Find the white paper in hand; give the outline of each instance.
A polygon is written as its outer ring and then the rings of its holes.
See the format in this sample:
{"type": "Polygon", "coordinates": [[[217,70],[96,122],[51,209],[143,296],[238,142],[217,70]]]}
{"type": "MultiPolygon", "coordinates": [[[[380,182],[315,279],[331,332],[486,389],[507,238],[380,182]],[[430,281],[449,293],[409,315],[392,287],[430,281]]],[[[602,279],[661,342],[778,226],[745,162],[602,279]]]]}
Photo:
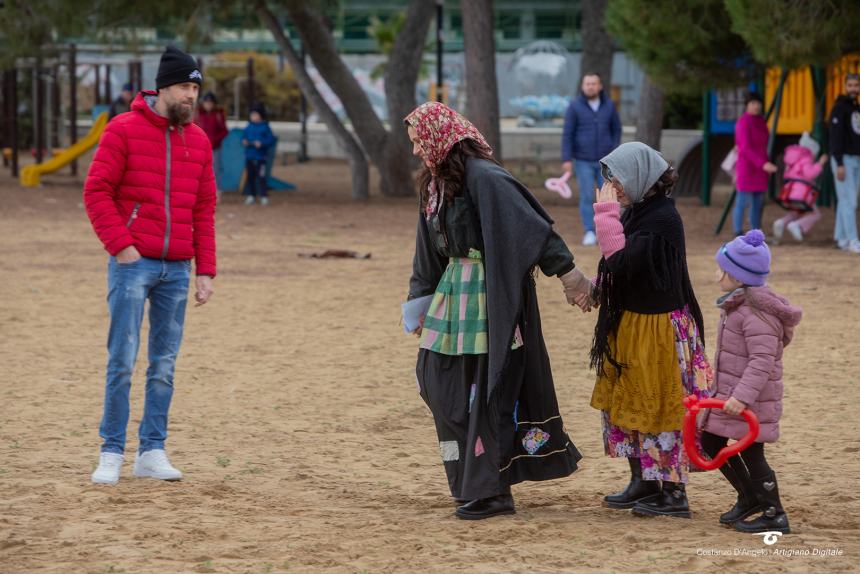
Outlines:
{"type": "Polygon", "coordinates": [[[402,320],[405,333],[412,333],[421,326],[421,321],[427,313],[434,296],[433,294],[413,299],[402,304],[402,320]]]}

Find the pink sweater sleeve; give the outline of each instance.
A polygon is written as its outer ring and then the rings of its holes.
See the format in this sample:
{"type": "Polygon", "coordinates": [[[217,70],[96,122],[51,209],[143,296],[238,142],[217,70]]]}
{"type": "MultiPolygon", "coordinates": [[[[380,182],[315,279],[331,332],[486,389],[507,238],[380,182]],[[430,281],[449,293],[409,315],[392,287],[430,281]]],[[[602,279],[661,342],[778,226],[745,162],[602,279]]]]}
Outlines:
{"type": "Polygon", "coordinates": [[[607,259],[625,247],[626,243],[626,239],[623,232],[623,227],[620,221],[620,204],[616,202],[602,202],[594,204],[595,217],[594,218],[597,238],[599,246],[603,255],[607,259]]]}

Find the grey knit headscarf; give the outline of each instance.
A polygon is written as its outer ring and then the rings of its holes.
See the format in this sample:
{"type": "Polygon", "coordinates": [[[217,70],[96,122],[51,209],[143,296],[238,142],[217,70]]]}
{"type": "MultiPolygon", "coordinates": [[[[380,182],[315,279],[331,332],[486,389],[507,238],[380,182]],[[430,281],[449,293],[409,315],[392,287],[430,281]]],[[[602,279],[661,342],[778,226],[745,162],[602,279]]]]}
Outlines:
{"type": "Polygon", "coordinates": [[[669,167],[668,163],[659,152],[641,142],[629,142],[621,145],[600,160],[603,177],[616,179],[623,187],[625,193],[632,203],[637,203],[643,200],[646,194],[669,167]]]}

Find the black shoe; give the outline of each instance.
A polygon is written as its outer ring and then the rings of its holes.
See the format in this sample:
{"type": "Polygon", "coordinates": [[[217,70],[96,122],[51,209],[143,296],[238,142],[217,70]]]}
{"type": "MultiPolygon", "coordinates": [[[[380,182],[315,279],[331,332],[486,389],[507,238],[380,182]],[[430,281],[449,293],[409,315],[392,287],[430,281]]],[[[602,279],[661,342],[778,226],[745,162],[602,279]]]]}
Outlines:
{"type": "Polygon", "coordinates": [[[665,481],[664,480],[660,494],[637,502],[633,507],[632,513],[641,516],[668,516],[684,518],[691,518],[692,514],[689,509],[684,484],[665,481]]]}
{"type": "Polygon", "coordinates": [[[725,525],[730,525],[763,510],[755,493],[755,489],[746,467],[738,457],[733,457],[739,460],[730,464],[732,459],[719,468],[738,494],[737,501],[729,511],[720,515],[719,522],[725,525]]]}
{"type": "Polygon", "coordinates": [[[759,533],[775,531],[785,534],[790,533],[788,518],[781,504],[775,473],[771,472],[768,476],[758,479],[752,479],[763,512],[762,515],[750,521],[740,521],[733,524],[734,529],[740,532],[751,533],[759,533]]]}
{"type": "Polygon", "coordinates": [[[503,494],[493,497],[475,500],[457,508],[455,514],[458,518],[468,520],[477,520],[489,518],[494,516],[503,515],[515,514],[515,510],[513,498],[510,494],[503,494]]]}
{"type": "Polygon", "coordinates": [[[623,491],[605,496],[603,500],[605,505],[610,508],[621,509],[633,508],[637,501],[651,497],[660,493],[660,486],[659,481],[649,480],[643,480],[641,468],[640,459],[636,458],[628,458],[631,472],[631,481],[623,491]]]}

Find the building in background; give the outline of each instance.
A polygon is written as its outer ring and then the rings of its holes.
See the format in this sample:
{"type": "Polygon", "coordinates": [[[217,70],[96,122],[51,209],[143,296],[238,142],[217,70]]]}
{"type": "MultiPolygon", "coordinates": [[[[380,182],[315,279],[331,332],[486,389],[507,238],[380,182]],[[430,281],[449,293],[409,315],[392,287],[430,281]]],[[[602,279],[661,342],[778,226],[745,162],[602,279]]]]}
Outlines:
{"type": "MultiPolygon", "coordinates": [[[[531,0],[527,2],[511,0],[497,0],[494,4],[496,15],[497,74],[500,94],[500,110],[503,117],[516,117],[524,111],[514,103],[524,96],[546,96],[575,97],[580,77],[579,2],[575,0],[531,0]],[[566,64],[561,72],[567,86],[567,93],[539,93],[538,87],[529,95],[516,71],[516,51],[526,48],[536,42],[550,42],[565,54],[566,64]]],[[[374,20],[385,21],[404,9],[405,1],[383,0],[342,0],[328,15],[339,50],[370,97],[374,107],[381,116],[385,116],[383,82],[371,79],[371,71],[385,59],[371,33],[374,20]]],[[[248,19],[238,18],[213,31],[213,42],[192,51],[206,60],[220,52],[251,51],[269,55],[282,67],[285,63],[278,53],[278,48],[267,29],[248,29],[248,19]]],[[[443,13],[445,41],[444,46],[445,81],[449,89],[450,103],[457,108],[463,108],[463,31],[459,0],[445,0],[443,13]]],[[[620,50],[614,54],[612,82],[603,82],[611,87],[610,94],[616,101],[623,124],[634,124],[642,75],[641,69],[620,50]]],[[[165,43],[178,40],[166,29],[136,30],[136,38],[159,49],[142,55],[144,87],[151,85],[158,63],[158,52],[165,43]]],[[[81,50],[87,58],[96,58],[105,52],[102,46],[93,46],[89,54],[85,38],[81,43],[81,50]]],[[[431,81],[425,77],[417,88],[418,99],[429,99],[431,81]]],[[[126,80],[120,67],[110,77],[117,90],[126,80]]],[[[325,86],[320,86],[336,110],[341,106],[325,86]]],[[[285,27],[293,39],[299,37],[286,20],[285,27]]],[[[122,58],[124,54],[113,49],[111,58],[122,58]]],[[[427,59],[435,59],[431,49],[427,55],[427,59]]],[[[309,64],[319,85],[321,80],[309,64]]],[[[431,39],[427,46],[434,47],[431,39]]]]}

